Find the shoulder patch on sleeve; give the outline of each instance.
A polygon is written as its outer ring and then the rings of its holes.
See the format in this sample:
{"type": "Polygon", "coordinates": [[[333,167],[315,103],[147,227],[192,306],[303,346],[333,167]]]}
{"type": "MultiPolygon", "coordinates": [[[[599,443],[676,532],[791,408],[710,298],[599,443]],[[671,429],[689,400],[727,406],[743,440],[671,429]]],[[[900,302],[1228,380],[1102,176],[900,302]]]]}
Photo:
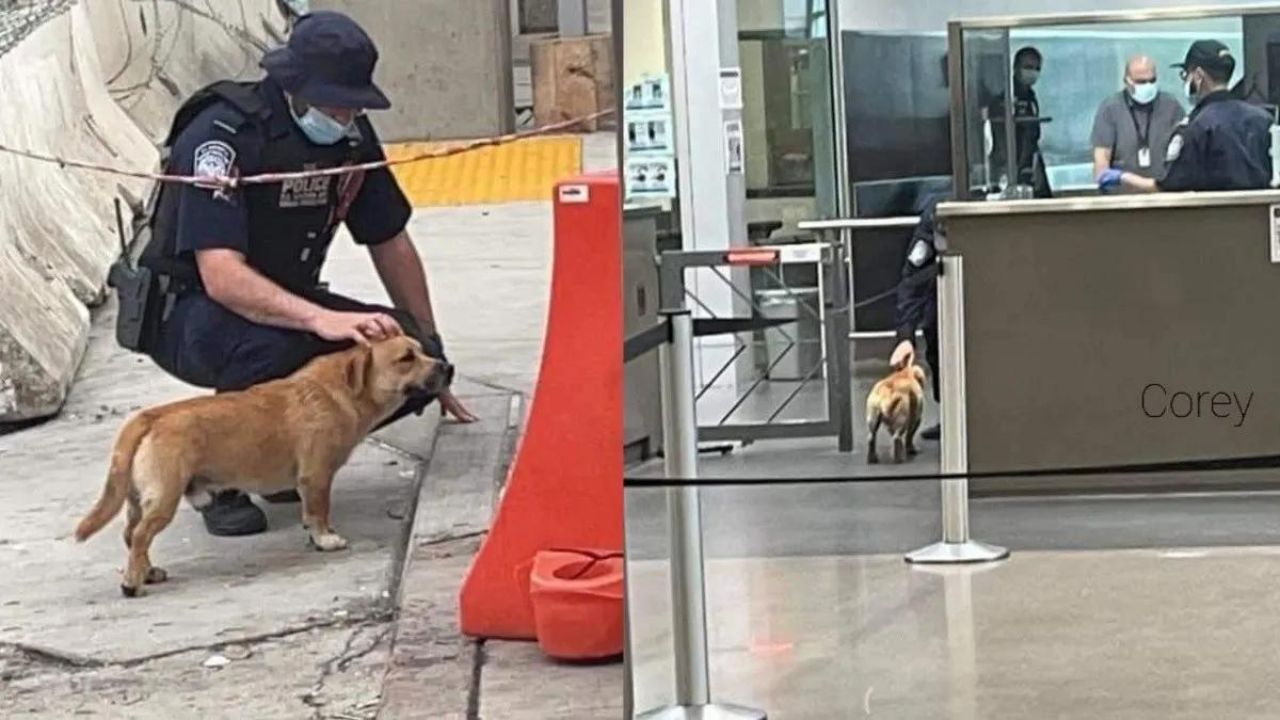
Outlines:
{"type": "Polygon", "coordinates": [[[193,174],[199,177],[227,177],[232,175],[237,151],[229,144],[218,140],[211,140],[201,144],[194,150],[193,169],[193,174]]]}
{"type": "Polygon", "coordinates": [[[916,267],[920,267],[929,259],[932,254],[932,249],[926,241],[922,240],[917,240],[914,244],[908,256],[909,262],[916,267]]]}
{"type": "Polygon", "coordinates": [[[1166,163],[1172,163],[1179,159],[1183,146],[1184,141],[1182,133],[1180,132],[1172,137],[1168,146],[1166,156],[1166,163]]]}

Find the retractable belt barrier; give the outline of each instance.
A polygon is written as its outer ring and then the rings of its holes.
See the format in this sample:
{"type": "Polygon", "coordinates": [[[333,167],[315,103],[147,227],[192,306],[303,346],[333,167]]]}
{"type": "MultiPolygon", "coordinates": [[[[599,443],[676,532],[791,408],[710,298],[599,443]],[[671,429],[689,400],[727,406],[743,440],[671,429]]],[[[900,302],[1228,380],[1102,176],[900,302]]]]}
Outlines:
{"type": "Polygon", "coordinates": [[[624,477],[624,488],[659,488],[817,484],[851,484],[934,481],[973,479],[1020,479],[1044,477],[1079,477],[1113,475],[1235,472],[1253,470],[1280,469],[1280,454],[1236,457],[1074,467],[1026,469],[895,475],[841,476],[733,478],[662,478],[624,477]]]}

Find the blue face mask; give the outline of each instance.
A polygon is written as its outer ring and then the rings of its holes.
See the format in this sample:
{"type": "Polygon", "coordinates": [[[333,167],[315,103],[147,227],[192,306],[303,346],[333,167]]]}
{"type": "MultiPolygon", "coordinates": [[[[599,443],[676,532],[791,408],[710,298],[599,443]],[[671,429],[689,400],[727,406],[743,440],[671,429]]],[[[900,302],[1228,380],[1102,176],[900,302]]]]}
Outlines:
{"type": "Polygon", "coordinates": [[[1140,105],[1148,105],[1154,101],[1158,95],[1158,88],[1155,82],[1143,82],[1141,83],[1135,83],[1131,92],[1131,96],[1136,103],[1140,105]]]}
{"type": "Polygon", "coordinates": [[[300,117],[291,109],[291,113],[297,125],[310,141],[319,145],[334,145],[347,136],[350,126],[341,123],[314,108],[310,108],[300,117]]]}

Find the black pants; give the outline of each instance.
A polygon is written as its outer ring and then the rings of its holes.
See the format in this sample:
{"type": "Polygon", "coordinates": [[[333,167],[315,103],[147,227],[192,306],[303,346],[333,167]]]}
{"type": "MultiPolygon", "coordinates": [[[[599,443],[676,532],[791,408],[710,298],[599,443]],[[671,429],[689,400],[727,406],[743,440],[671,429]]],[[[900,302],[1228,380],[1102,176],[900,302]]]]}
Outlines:
{"type": "MultiPolygon", "coordinates": [[[[255,323],[236,314],[200,293],[192,293],[179,298],[163,328],[154,358],[163,369],[184,382],[220,392],[243,390],[254,385],[288,376],[316,357],[350,348],[354,344],[349,341],[336,342],[324,340],[308,332],[278,328],[255,323]]],[[[424,335],[413,317],[400,310],[361,302],[328,292],[316,291],[306,295],[307,299],[330,310],[345,312],[380,312],[394,317],[407,334],[419,340],[428,356],[441,357],[440,347],[424,335]]],[[[433,394],[413,397],[379,427],[395,421],[411,413],[420,412],[436,398],[433,394]]]]}
{"type": "Polygon", "coordinates": [[[933,396],[936,402],[940,402],[940,371],[938,327],[935,318],[934,322],[926,322],[921,328],[926,345],[924,355],[927,364],[929,368],[932,381],[933,396]]]}

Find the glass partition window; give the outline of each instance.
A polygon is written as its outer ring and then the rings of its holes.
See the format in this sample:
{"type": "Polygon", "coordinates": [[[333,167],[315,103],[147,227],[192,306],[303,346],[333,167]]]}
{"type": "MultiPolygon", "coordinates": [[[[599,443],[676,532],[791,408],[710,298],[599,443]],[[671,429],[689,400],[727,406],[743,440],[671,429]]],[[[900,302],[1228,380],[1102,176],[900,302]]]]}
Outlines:
{"type": "Polygon", "coordinates": [[[1189,112],[1193,106],[1177,68],[1194,40],[1215,39],[1230,47],[1238,63],[1231,85],[1236,95],[1265,106],[1280,105],[1280,14],[1240,14],[1192,19],[1137,22],[1103,21],[1070,25],[1011,21],[1010,28],[965,27],[963,20],[958,24],[964,86],[962,92],[963,151],[953,156],[963,160],[970,198],[977,199],[1003,191],[1012,197],[1030,197],[1027,177],[1033,174],[1019,164],[1031,154],[1043,169],[1053,196],[1094,193],[1092,130],[1100,105],[1121,92],[1127,59],[1144,54],[1155,61],[1160,89],[1189,112]],[[1022,48],[1034,48],[1042,59],[1041,72],[1033,88],[1037,117],[1027,116],[1026,89],[1013,89],[1014,58],[1022,48]],[[1012,92],[1021,101],[1012,108],[1005,107],[1004,99],[1012,92]],[[1023,145],[1037,144],[1039,153],[1028,153],[1023,145]],[[1004,149],[1012,145],[1018,148],[1013,159],[1004,149]],[[1038,133],[1024,132],[1029,124],[1037,125],[1038,133]]]}
{"type": "Polygon", "coordinates": [[[744,128],[747,154],[746,167],[748,197],[758,198],[781,197],[811,197],[834,194],[834,167],[830,152],[833,130],[826,4],[825,0],[739,0],[739,47],[744,97],[744,128]]]}
{"type": "Polygon", "coordinates": [[[1227,45],[1236,55],[1238,64],[1233,86],[1244,76],[1243,24],[1240,17],[1145,24],[1118,24],[1016,29],[1009,34],[1010,48],[1035,47],[1043,54],[1043,72],[1036,87],[1042,114],[1048,121],[1042,127],[1040,146],[1052,187],[1067,191],[1094,187],[1091,138],[1095,114],[1103,101],[1122,90],[1125,63],[1136,54],[1149,55],[1156,63],[1159,88],[1174,97],[1189,111],[1192,104],[1174,64],[1183,62],[1189,45],[1199,39],[1215,39],[1227,45]]]}
{"type": "Polygon", "coordinates": [[[1007,144],[1001,100],[1008,93],[1010,74],[1009,34],[1005,29],[968,31],[963,34],[965,94],[964,117],[971,194],[979,194],[987,188],[1007,182],[1009,173],[1001,163],[1001,156],[997,151],[997,142],[1002,147],[1007,144]]]}

